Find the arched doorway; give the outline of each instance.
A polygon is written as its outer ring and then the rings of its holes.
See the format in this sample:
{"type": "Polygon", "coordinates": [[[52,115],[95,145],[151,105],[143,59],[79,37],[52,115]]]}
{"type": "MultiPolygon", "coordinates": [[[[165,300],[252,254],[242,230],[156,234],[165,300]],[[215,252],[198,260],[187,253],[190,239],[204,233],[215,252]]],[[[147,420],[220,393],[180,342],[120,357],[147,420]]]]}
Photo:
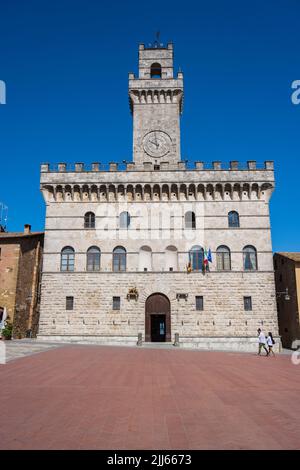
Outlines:
{"type": "Polygon", "coordinates": [[[170,303],[169,299],[165,295],[158,293],[149,296],[146,301],[145,308],[145,341],[148,342],[167,342],[171,341],[171,326],[170,303]]]}

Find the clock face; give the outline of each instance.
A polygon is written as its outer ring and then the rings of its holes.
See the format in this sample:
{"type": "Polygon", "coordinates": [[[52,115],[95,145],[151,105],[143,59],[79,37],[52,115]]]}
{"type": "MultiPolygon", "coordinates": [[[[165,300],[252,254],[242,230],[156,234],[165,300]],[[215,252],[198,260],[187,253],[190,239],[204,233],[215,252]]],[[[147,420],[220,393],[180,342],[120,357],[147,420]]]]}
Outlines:
{"type": "Polygon", "coordinates": [[[157,158],[163,157],[165,155],[171,150],[171,140],[170,136],[166,133],[162,131],[152,131],[144,136],[143,142],[143,146],[145,151],[149,156],[157,158]]]}

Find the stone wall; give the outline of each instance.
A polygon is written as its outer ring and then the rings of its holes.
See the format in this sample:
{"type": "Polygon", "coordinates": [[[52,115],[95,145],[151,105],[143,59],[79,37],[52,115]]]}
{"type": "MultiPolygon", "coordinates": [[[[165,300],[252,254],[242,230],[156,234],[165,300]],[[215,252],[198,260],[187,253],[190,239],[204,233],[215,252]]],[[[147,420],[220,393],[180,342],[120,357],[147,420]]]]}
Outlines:
{"type": "Polygon", "coordinates": [[[15,338],[25,337],[28,331],[30,330],[33,337],[37,334],[39,318],[39,287],[41,275],[42,250],[43,240],[43,236],[38,237],[27,237],[22,239],[20,255],[17,289],[15,313],[13,333],[15,338]]]}
{"type": "Polygon", "coordinates": [[[42,284],[42,314],[40,322],[39,337],[74,337],[109,338],[117,343],[127,341],[131,336],[134,345],[139,332],[145,333],[145,302],[148,296],[155,292],[163,293],[169,298],[171,305],[171,339],[177,333],[183,338],[185,345],[194,343],[201,338],[245,338],[245,342],[256,336],[259,327],[267,331],[272,331],[274,335],[278,335],[273,273],[203,273],[131,273],[44,273],[42,284]],[[195,307],[195,295],[204,295],[204,311],[197,311],[195,307]],[[139,293],[138,300],[127,300],[128,287],[136,287],[139,293]],[[121,308],[118,312],[112,309],[112,296],[121,296],[121,308]],[[243,296],[252,296],[252,311],[244,311],[243,296]],[[66,311],[66,296],[74,296],[74,310],[66,311]],[[188,293],[187,300],[175,298],[177,293],[188,293]]]}
{"type": "Polygon", "coordinates": [[[7,308],[7,314],[12,322],[14,317],[15,312],[16,294],[17,279],[18,275],[19,255],[20,248],[19,244],[14,241],[8,243],[1,239],[0,240],[0,247],[1,251],[0,260],[0,306],[7,308]]]}
{"type": "Polygon", "coordinates": [[[274,255],[275,272],[276,290],[278,294],[277,304],[278,308],[278,312],[279,332],[282,339],[282,343],[285,348],[291,348],[294,340],[300,340],[300,283],[298,287],[297,282],[299,274],[300,264],[289,258],[278,253],[274,255]],[[290,299],[286,300],[284,293],[287,287],[290,299]]]}
{"type": "Polygon", "coordinates": [[[28,237],[21,234],[14,236],[10,233],[6,236],[3,232],[0,239],[1,254],[0,267],[0,306],[6,306],[10,320],[13,322],[13,336],[16,338],[21,338],[26,336],[28,330],[31,330],[32,337],[36,335],[38,327],[39,315],[39,287],[41,274],[43,234],[32,234],[28,237]]]}

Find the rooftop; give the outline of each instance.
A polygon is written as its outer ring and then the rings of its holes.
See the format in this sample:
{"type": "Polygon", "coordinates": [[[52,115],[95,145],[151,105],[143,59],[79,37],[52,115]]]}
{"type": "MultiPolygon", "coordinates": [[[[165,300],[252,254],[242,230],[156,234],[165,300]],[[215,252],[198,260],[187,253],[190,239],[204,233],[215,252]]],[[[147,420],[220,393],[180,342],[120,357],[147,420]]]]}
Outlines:
{"type": "Polygon", "coordinates": [[[24,231],[22,232],[3,232],[5,231],[0,232],[0,239],[17,238],[31,237],[44,235],[44,232],[32,232],[31,229],[31,225],[29,224],[25,224],[24,227],[24,231]]]}
{"type": "Polygon", "coordinates": [[[275,254],[277,254],[285,257],[291,260],[296,262],[300,262],[300,252],[279,252],[275,254]]]}
{"type": "Polygon", "coordinates": [[[31,237],[40,235],[44,235],[44,232],[31,232],[27,234],[28,233],[20,232],[1,232],[0,235],[0,239],[13,238],[27,237],[31,237]]]}

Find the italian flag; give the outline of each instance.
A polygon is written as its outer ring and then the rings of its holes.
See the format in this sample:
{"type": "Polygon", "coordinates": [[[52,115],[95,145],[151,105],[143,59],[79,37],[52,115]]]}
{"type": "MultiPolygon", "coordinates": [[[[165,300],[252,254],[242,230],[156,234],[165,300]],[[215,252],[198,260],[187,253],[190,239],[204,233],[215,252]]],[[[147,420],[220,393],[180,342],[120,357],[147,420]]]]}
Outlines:
{"type": "Polygon", "coordinates": [[[208,264],[208,253],[206,248],[204,251],[204,259],[203,263],[204,261],[204,263],[205,268],[208,264]]]}

